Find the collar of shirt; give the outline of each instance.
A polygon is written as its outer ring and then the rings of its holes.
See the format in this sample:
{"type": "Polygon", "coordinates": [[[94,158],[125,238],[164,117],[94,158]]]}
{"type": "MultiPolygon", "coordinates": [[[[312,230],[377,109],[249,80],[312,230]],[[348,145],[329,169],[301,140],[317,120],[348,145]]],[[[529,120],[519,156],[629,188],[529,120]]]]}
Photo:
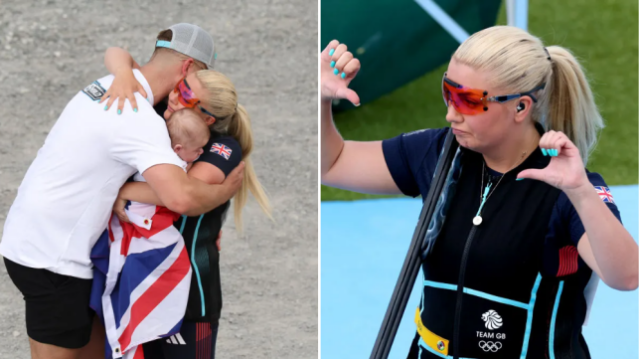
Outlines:
{"type": "Polygon", "coordinates": [[[134,75],[138,81],[143,87],[147,94],[147,99],[149,103],[153,106],[154,104],[154,96],[149,84],[148,83],[146,79],[143,75],[138,69],[134,69],[133,71],[134,75]]]}

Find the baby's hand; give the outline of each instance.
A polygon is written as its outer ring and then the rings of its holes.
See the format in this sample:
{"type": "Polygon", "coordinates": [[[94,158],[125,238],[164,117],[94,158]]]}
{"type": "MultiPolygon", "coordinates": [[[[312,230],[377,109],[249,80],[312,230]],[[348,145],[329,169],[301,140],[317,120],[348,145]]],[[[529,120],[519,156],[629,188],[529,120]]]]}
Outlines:
{"type": "Polygon", "coordinates": [[[122,222],[131,223],[127,216],[125,211],[125,207],[128,200],[118,197],[115,202],[113,207],[113,211],[116,215],[122,222]]]}
{"type": "Polygon", "coordinates": [[[143,86],[138,82],[131,70],[124,70],[116,73],[112,84],[108,90],[103,96],[100,101],[100,104],[108,98],[109,99],[104,109],[108,110],[114,101],[118,98],[118,114],[121,114],[124,106],[125,99],[129,99],[129,100],[134,112],[137,112],[137,103],[134,94],[135,92],[139,92],[145,99],[147,96],[143,86]]]}

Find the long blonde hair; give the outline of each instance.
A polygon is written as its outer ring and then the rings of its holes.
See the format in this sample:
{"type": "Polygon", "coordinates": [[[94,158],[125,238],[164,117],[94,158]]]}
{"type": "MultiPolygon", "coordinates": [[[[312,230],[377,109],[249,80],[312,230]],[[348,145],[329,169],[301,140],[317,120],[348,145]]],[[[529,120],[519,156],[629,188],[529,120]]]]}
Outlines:
{"type": "Polygon", "coordinates": [[[203,86],[210,93],[206,102],[208,108],[213,111],[216,121],[209,127],[215,132],[228,135],[237,140],[240,145],[242,153],[242,159],[245,163],[245,168],[242,186],[234,197],[234,218],[237,230],[242,232],[242,210],[247,201],[249,191],[253,194],[264,213],[271,219],[271,206],[267,196],[255,173],[250,157],[253,146],[253,139],[249,115],[242,105],[238,104],[235,87],[228,77],[219,72],[212,70],[202,70],[194,73],[203,86]]]}
{"type": "Polygon", "coordinates": [[[533,120],[542,124],[546,130],[563,131],[579,149],[585,166],[597,139],[598,131],[604,127],[603,120],[595,103],[589,84],[582,68],[570,51],[560,46],[545,47],[540,39],[519,28],[507,26],[494,26],[475,33],[463,42],[451,59],[480,71],[486,71],[491,74],[494,86],[503,88],[514,93],[530,91],[540,85],[545,84],[545,88],[533,95],[539,100],[533,106],[531,114],[533,120]]]}

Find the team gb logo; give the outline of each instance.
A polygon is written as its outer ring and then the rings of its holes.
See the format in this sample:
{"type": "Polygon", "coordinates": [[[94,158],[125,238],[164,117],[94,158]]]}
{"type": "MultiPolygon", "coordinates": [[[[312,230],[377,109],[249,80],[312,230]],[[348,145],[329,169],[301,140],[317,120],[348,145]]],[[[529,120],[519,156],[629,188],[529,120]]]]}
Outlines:
{"type": "Polygon", "coordinates": [[[483,314],[482,315],[482,319],[483,321],[484,319],[486,328],[490,330],[494,330],[500,328],[503,324],[501,316],[494,310],[490,310],[483,314]]]}

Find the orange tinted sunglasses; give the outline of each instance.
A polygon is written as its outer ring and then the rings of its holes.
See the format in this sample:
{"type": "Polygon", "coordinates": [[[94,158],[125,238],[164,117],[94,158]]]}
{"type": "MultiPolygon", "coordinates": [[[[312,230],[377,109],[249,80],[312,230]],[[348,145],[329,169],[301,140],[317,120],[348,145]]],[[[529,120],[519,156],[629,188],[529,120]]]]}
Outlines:
{"type": "Polygon", "coordinates": [[[212,114],[199,105],[200,101],[195,95],[188,84],[185,76],[182,80],[177,83],[175,89],[174,87],[174,92],[178,93],[178,100],[181,104],[187,108],[193,108],[197,107],[204,113],[212,117],[216,118],[216,116],[212,114]]]}
{"type": "Polygon", "coordinates": [[[462,114],[471,115],[475,115],[483,112],[488,111],[488,103],[493,102],[502,103],[525,96],[530,96],[534,103],[537,103],[537,99],[531,94],[545,88],[545,83],[539,86],[530,91],[516,94],[488,97],[488,92],[483,90],[469,88],[459,84],[447,78],[445,71],[442,81],[442,90],[443,98],[447,107],[452,103],[456,111],[462,114]]]}

